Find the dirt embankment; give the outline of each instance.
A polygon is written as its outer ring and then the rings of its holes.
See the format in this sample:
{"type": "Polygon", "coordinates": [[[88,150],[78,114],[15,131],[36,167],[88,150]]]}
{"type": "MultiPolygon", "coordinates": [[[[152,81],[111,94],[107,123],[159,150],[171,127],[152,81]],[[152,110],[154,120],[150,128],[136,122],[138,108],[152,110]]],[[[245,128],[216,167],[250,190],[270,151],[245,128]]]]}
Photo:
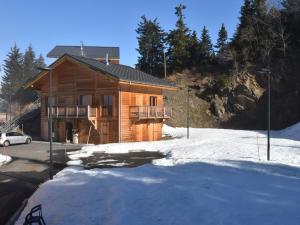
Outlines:
{"type": "Polygon", "coordinates": [[[190,125],[193,127],[208,127],[237,128],[254,129],[260,126],[255,122],[257,117],[259,103],[264,94],[265,90],[262,85],[256,80],[255,76],[247,73],[241,74],[234,76],[229,76],[223,75],[215,76],[208,74],[193,73],[189,71],[184,71],[181,73],[176,73],[168,77],[170,81],[176,82],[178,88],[176,92],[166,92],[166,105],[173,107],[173,118],[169,121],[167,123],[174,126],[186,126],[187,122],[187,107],[188,89],[190,89],[190,125]]]}

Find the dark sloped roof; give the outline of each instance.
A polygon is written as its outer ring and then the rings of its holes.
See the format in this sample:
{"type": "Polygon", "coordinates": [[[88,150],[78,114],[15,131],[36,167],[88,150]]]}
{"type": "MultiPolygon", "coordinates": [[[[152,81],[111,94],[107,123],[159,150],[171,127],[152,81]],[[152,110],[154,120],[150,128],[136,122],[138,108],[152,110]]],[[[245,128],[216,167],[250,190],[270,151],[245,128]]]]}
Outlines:
{"type": "MultiPolygon", "coordinates": [[[[85,57],[92,58],[105,58],[107,53],[109,56],[109,58],[115,58],[119,59],[120,58],[119,47],[109,47],[89,46],[83,46],[83,52],[85,57]]],[[[58,58],[65,54],[68,54],[77,56],[81,56],[81,47],[79,46],[55,46],[47,55],[47,57],[52,58],[58,58]]]]}
{"type": "Polygon", "coordinates": [[[65,54],[65,55],[70,57],[74,59],[91,67],[92,69],[104,72],[120,80],[138,83],[144,84],[148,84],[160,86],[164,86],[175,87],[175,83],[172,83],[143,72],[128,66],[117,64],[113,64],[107,65],[104,63],[97,60],[84,57],[65,54]]]}

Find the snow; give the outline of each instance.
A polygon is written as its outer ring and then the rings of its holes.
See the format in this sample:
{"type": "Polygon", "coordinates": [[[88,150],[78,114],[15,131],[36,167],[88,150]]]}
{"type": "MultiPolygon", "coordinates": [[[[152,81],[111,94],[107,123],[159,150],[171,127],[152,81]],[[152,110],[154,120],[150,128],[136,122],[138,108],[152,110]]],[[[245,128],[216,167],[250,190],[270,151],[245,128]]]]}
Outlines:
{"type": "MultiPolygon", "coordinates": [[[[244,160],[256,162],[261,160],[266,163],[267,146],[266,145],[267,140],[265,131],[249,131],[222,129],[202,129],[190,128],[190,139],[186,139],[186,128],[173,128],[165,125],[163,128],[164,133],[173,137],[173,140],[151,142],[119,143],[83,147],[80,151],[68,153],[70,159],[75,160],[91,156],[95,153],[99,152],[106,153],[123,153],[143,151],[154,151],[161,152],[168,157],[156,160],[152,164],[163,166],[171,166],[193,162],[206,162],[218,164],[229,164],[223,160],[244,160]]],[[[273,131],[271,142],[272,147],[271,158],[271,163],[288,163],[289,165],[300,166],[300,123],[291,127],[281,131],[273,131]]]]}
{"type": "Polygon", "coordinates": [[[11,157],[9,156],[5,156],[7,155],[0,154],[0,166],[5,164],[11,161],[11,157]]]}
{"type": "Polygon", "coordinates": [[[264,131],[253,131],[210,129],[190,129],[190,140],[186,140],[186,129],[164,126],[164,134],[174,136],[172,140],[152,142],[110,144],[85,147],[81,150],[69,155],[76,166],[69,166],[57,174],[54,180],[44,183],[29,200],[27,205],[16,224],[23,224],[24,217],[32,207],[40,203],[43,205],[43,214],[47,224],[65,225],[72,224],[92,224],[169,225],[195,224],[210,225],[216,224],[229,225],[279,225],[283,224],[300,225],[300,123],[286,129],[272,132],[271,147],[271,161],[266,161],[266,135],[264,131]],[[85,170],[79,166],[82,158],[91,156],[95,152],[118,153],[125,153],[133,151],[159,151],[166,154],[166,158],[155,160],[150,164],[135,168],[93,169],[85,170]]]}

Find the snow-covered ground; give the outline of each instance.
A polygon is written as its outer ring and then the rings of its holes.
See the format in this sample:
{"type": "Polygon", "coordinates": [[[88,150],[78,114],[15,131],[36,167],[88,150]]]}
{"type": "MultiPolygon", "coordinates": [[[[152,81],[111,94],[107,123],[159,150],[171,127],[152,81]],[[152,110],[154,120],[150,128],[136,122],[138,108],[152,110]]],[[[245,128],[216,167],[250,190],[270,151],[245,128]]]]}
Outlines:
{"type": "Polygon", "coordinates": [[[5,164],[11,161],[11,157],[9,156],[5,156],[7,155],[0,154],[0,166],[5,164]]]}
{"type": "Polygon", "coordinates": [[[164,159],[155,160],[152,164],[134,168],[101,169],[85,170],[81,167],[75,166],[68,167],[56,175],[54,181],[49,181],[42,185],[30,199],[17,224],[22,224],[26,214],[34,205],[42,203],[44,211],[44,216],[47,224],[95,224],[116,225],[123,224],[138,225],[199,224],[206,225],[219,224],[238,225],[242,224],[269,225],[277,225],[281,224],[300,225],[300,123],[282,131],[272,132],[271,147],[271,162],[266,162],[266,137],[264,132],[212,129],[191,129],[189,141],[185,137],[186,129],[178,128],[164,127],[164,132],[176,138],[166,141],[113,144],[86,147],[70,156],[70,165],[80,165],[80,158],[89,156],[96,152],[116,153],[142,150],[151,151],[161,151],[168,156],[164,159]]]}
{"type": "MultiPolygon", "coordinates": [[[[190,140],[186,139],[186,128],[173,128],[168,126],[164,126],[164,133],[172,136],[176,139],[165,141],[128,143],[99,145],[83,147],[81,151],[73,152],[69,156],[72,160],[69,165],[81,164],[80,158],[91,156],[95,152],[118,153],[124,153],[132,151],[159,151],[167,155],[166,159],[154,160],[153,164],[163,166],[170,166],[192,162],[207,162],[217,164],[228,164],[227,160],[244,160],[256,162],[260,160],[266,162],[267,149],[266,145],[267,139],[264,131],[249,131],[222,129],[202,129],[190,128],[190,140]]],[[[282,163],[291,165],[300,166],[300,123],[284,130],[272,132],[272,138],[271,143],[272,147],[271,158],[271,163],[282,163]]]]}

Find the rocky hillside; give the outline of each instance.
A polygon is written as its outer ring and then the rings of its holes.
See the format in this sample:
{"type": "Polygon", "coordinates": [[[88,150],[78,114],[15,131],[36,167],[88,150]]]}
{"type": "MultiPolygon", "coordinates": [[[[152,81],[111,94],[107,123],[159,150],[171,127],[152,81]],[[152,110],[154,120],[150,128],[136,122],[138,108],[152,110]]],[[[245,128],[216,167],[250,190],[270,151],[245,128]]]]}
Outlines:
{"type": "Polygon", "coordinates": [[[215,76],[207,74],[193,73],[189,71],[184,71],[181,73],[176,73],[169,77],[169,80],[177,83],[178,90],[174,93],[166,93],[167,97],[167,105],[172,106],[173,110],[173,118],[168,123],[174,126],[186,126],[187,104],[187,100],[188,86],[190,89],[190,119],[192,127],[213,127],[254,129],[261,127],[262,122],[257,120],[257,115],[260,111],[258,109],[265,90],[263,81],[258,82],[254,75],[246,73],[233,76],[229,76],[223,75],[219,76],[215,76]]]}

